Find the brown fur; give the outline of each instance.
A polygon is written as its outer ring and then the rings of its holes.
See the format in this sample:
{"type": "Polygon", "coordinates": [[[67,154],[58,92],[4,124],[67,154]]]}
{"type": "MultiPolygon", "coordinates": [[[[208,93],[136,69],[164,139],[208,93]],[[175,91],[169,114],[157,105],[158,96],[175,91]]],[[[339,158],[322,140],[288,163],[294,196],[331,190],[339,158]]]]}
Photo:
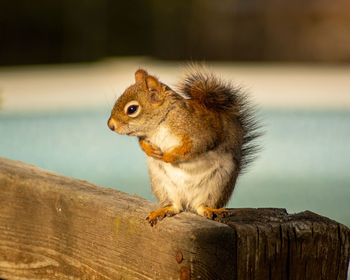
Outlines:
{"type": "Polygon", "coordinates": [[[254,141],[260,134],[258,125],[254,117],[254,109],[249,103],[245,94],[238,88],[217,78],[211,73],[207,72],[201,68],[192,68],[178,88],[181,95],[174,91],[140,68],[135,74],[135,84],[129,87],[117,101],[112,111],[108,125],[118,133],[138,136],[141,148],[150,157],[156,159],[149,163],[152,188],[159,201],[165,208],[152,212],[147,218],[151,225],[167,215],[172,215],[184,209],[195,211],[199,214],[209,217],[224,212],[220,209],[227,203],[234,189],[237,178],[253,159],[258,149],[254,141]],[[188,189],[184,186],[178,185],[169,189],[164,184],[172,185],[171,180],[177,181],[176,174],[180,174],[191,181],[190,186],[194,184],[194,188],[205,188],[199,191],[188,189]],[[126,106],[136,101],[139,106],[139,111],[136,117],[128,116],[126,106]],[[187,192],[197,194],[189,200],[184,192],[177,193],[175,189],[184,187],[187,192]],[[215,170],[211,170],[208,158],[215,162],[215,170]],[[199,200],[200,204],[193,205],[195,200],[199,200]],[[170,193],[176,196],[176,200],[172,197],[170,193]]]}
{"type": "MultiPolygon", "coordinates": [[[[255,154],[258,152],[259,148],[253,141],[261,135],[260,127],[255,118],[255,109],[250,103],[245,93],[240,89],[227,82],[220,79],[213,74],[193,64],[189,69],[188,73],[178,87],[181,92],[194,103],[199,104],[217,115],[222,115],[227,122],[232,122],[236,128],[235,133],[224,131],[218,128],[218,132],[224,134],[230,134],[234,143],[233,147],[236,160],[241,172],[245,170],[248,166],[255,158],[255,154]]],[[[220,127],[217,123],[216,127],[220,127]]]]}

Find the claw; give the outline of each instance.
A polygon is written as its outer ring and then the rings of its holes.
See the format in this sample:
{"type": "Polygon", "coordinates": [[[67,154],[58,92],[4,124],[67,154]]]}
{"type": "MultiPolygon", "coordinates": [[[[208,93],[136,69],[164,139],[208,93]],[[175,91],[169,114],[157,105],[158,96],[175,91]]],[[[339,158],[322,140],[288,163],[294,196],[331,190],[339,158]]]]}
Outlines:
{"type": "Polygon", "coordinates": [[[173,207],[175,206],[169,206],[153,211],[151,211],[149,215],[146,218],[146,219],[149,223],[152,226],[156,225],[158,221],[160,221],[167,216],[172,216],[179,212],[173,207]]]}
{"type": "Polygon", "coordinates": [[[148,156],[151,156],[155,158],[162,159],[163,155],[163,153],[160,148],[153,144],[147,140],[141,139],[139,139],[139,142],[141,147],[148,156]]]}
{"type": "Polygon", "coordinates": [[[200,215],[212,220],[213,219],[216,217],[220,216],[224,216],[225,212],[229,211],[223,208],[216,209],[205,206],[200,206],[199,208],[198,206],[197,213],[200,215]]]}

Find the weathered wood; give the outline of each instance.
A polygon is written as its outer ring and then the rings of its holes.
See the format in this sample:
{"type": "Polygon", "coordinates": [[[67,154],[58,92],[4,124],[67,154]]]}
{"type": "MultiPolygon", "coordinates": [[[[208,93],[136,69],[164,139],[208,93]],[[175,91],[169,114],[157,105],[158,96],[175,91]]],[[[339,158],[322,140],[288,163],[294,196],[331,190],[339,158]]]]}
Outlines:
{"type": "Polygon", "coordinates": [[[350,253],[350,232],[347,227],[327,218],[308,211],[290,215],[283,209],[264,208],[266,209],[231,209],[228,216],[216,220],[226,224],[234,229],[236,236],[236,248],[237,256],[236,279],[343,279],[347,279],[347,271],[350,253]]]}
{"type": "Polygon", "coordinates": [[[167,218],[152,228],[144,219],[149,211],[158,207],[155,203],[110,189],[98,187],[88,182],[62,176],[19,162],[0,158],[0,278],[7,279],[182,279],[346,279],[346,271],[350,252],[349,245],[350,233],[348,228],[328,219],[309,212],[289,215],[282,209],[231,209],[227,217],[218,219],[221,223],[211,221],[190,213],[182,213],[171,218],[167,218]]]}

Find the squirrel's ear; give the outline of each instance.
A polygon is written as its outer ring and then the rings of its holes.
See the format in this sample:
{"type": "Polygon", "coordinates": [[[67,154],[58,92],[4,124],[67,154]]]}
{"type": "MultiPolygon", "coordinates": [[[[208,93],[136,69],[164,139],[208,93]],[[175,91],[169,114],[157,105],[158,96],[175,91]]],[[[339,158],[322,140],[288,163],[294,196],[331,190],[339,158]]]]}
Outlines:
{"type": "Polygon", "coordinates": [[[136,83],[144,82],[146,78],[148,75],[148,74],[145,70],[141,69],[140,69],[136,71],[135,74],[135,79],[136,83]]]}
{"type": "Polygon", "coordinates": [[[157,91],[161,91],[161,84],[155,77],[151,76],[147,76],[146,79],[147,87],[149,91],[155,90],[157,91]]]}
{"type": "Polygon", "coordinates": [[[161,103],[165,96],[163,91],[161,83],[154,77],[153,76],[149,76],[146,78],[146,82],[148,90],[150,94],[149,95],[151,103],[161,103]]]}

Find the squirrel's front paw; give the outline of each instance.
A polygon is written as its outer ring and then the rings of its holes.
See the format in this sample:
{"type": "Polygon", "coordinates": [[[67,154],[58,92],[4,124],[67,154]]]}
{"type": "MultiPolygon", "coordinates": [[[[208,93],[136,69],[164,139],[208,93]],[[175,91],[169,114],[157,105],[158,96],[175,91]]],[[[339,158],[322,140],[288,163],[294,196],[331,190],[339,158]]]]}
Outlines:
{"type": "Polygon", "coordinates": [[[161,220],[167,216],[172,216],[180,212],[174,208],[176,207],[172,206],[168,206],[163,208],[150,212],[146,219],[150,224],[152,226],[157,224],[157,222],[161,220]]]}
{"type": "Polygon", "coordinates": [[[150,142],[148,140],[140,139],[139,142],[141,147],[145,153],[149,156],[151,156],[155,158],[162,159],[163,155],[163,153],[160,148],[155,145],[154,145],[150,142]]]}
{"type": "Polygon", "coordinates": [[[149,155],[156,158],[162,159],[163,157],[163,153],[160,148],[152,144],[151,145],[151,151],[149,155]]]}

